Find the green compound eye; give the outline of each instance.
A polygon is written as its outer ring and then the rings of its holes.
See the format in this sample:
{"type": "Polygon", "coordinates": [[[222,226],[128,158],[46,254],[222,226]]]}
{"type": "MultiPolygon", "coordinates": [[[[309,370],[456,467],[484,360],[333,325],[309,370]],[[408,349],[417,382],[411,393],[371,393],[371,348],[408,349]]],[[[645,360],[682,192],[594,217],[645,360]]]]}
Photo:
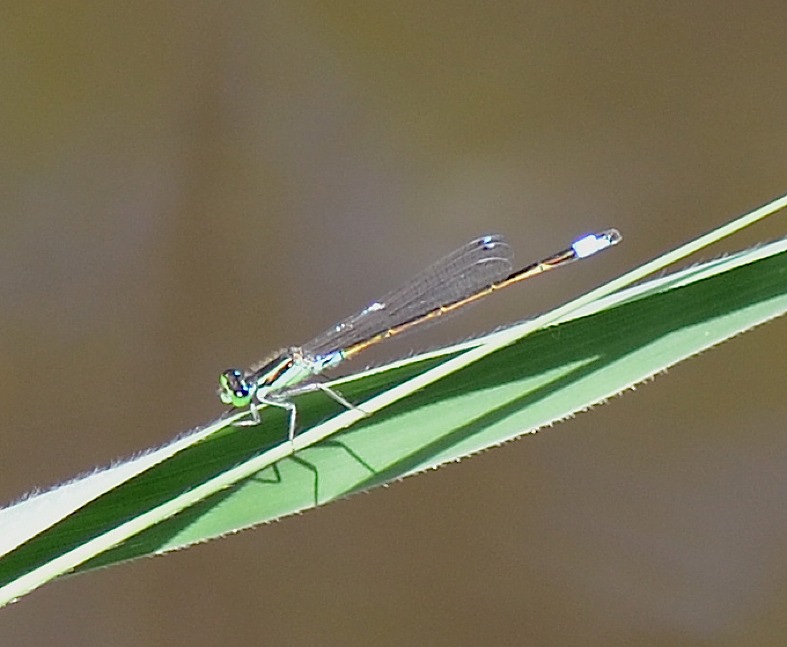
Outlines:
{"type": "Polygon", "coordinates": [[[248,384],[244,378],[243,372],[237,369],[230,369],[223,372],[220,376],[220,386],[219,393],[221,401],[236,408],[244,408],[249,406],[252,399],[252,394],[248,384]]]}

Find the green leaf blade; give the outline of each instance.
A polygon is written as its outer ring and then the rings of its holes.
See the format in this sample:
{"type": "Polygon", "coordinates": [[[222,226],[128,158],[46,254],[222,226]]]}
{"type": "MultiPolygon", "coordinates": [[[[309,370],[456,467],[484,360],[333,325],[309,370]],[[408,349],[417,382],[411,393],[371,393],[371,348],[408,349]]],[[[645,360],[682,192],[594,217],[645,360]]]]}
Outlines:
{"type": "Polygon", "coordinates": [[[676,363],[787,311],[787,242],[780,241],[611,294],[600,290],[552,313],[474,341],[335,382],[335,388],[374,414],[365,419],[357,411],[344,411],[319,392],[297,397],[302,431],[296,439],[297,454],[284,439],[287,419],[281,410],[265,409],[263,424],[256,428],[230,426],[239,414],[134,459],[0,511],[0,523],[7,532],[0,559],[0,605],[60,575],[179,548],[294,513],[487,449],[575,414],[656,375],[676,363]]]}

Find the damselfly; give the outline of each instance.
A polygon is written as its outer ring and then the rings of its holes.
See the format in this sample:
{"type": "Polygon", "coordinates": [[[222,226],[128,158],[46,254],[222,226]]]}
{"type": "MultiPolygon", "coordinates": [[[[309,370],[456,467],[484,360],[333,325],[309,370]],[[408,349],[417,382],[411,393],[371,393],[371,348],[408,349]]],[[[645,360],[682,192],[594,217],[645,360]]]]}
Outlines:
{"type": "Polygon", "coordinates": [[[489,235],[472,241],[432,265],[402,287],[373,302],[357,313],[345,319],[306,344],[280,350],[258,365],[247,370],[229,369],[221,373],[219,394],[222,401],[236,408],[248,408],[252,418],[235,424],[254,425],[260,422],[259,405],[281,407],[289,412],[289,441],[295,437],[297,409],[290,396],[305,390],[320,390],[348,409],[358,409],[333,389],[315,379],[325,371],[334,368],[372,345],[439,318],[496,291],[550,270],[590,256],[620,242],[623,236],[616,230],[610,229],[583,237],[567,248],[516,271],[512,271],[510,247],[501,235],[489,235]]]}

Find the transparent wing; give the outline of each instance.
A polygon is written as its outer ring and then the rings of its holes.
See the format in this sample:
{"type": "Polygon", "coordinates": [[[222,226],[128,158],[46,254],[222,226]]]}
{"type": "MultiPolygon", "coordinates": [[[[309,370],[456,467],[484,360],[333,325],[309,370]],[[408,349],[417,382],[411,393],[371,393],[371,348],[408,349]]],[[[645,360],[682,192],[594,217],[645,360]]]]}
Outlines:
{"type": "Polygon", "coordinates": [[[400,324],[414,319],[443,305],[457,301],[493,283],[509,274],[512,268],[512,251],[501,235],[488,235],[470,242],[433,264],[400,288],[369,304],[364,309],[340,322],[302,347],[306,353],[318,356],[346,348],[358,341],[372,337],[400,324]]]}

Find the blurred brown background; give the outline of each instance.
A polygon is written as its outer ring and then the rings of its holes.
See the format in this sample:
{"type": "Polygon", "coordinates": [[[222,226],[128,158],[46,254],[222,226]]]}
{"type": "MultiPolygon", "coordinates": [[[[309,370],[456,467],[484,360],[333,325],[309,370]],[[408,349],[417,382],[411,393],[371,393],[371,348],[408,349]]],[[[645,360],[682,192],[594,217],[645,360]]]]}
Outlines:
{"type": "MultiPolygon", "coordinates": [[[[787,191],[787,6],[783,3],[493,2],[295,2],[175,3],[32,2],[4,4],[0,26],[0,457],[0,497],[6,502],[158,443],[217,415],[216,375],[229,365],[247,365],[280,346],[303,341],[474,235],[505,231],[525,262],[595,228],[616,226],[625,233],[625,244],[600,257],[513,291],[366,361],[452,341],[543,310],[787,191]]],[[[1,612],[1,645],[511,645],[783,645],[787,639],[787,461],[784,322],[779,320],[674,369],[669,374],[589,414],[468,461],[283,522],[180,552],[53,583],[1,612]]],[[[783,215],[707,252],[705,258],[785,234],[783,215]]]]}

